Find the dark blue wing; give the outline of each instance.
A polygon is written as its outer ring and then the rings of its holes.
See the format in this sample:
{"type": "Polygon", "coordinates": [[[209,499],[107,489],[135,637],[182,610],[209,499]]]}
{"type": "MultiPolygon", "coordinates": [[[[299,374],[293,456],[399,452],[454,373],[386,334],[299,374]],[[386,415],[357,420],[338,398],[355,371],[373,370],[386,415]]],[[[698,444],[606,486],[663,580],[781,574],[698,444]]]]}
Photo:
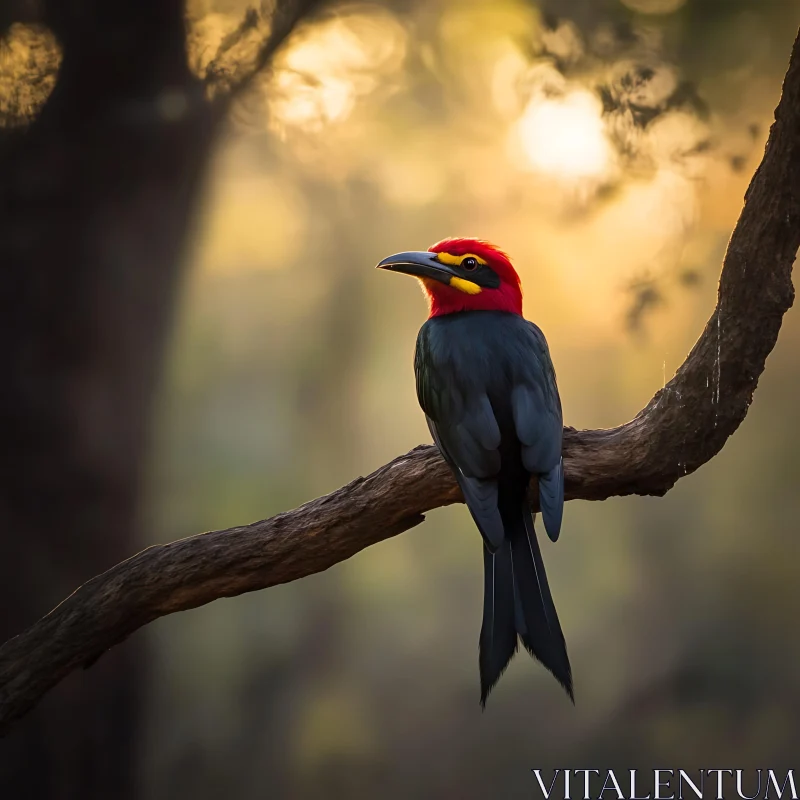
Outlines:
{"type": "Polygon", "coordinates": [[[484,392],[469,391],[459,379],[468,366],[449,362],[438,369],[433,368],[431,353],[432,344],[428,339],[429,332],[424,327],[416,344],[415,367],[419,402],[425,412],[428,425],[435,443],[453,470],[471,514],[489,550],[495,552],[504,540],[503,524],[498,509],[498,487],[496,477],[500,469],[500,430],[488,397],[484,392]]]}
{"type": "Polygon", "coordinates": [[[563,459],[559,458],[557,466],[543,475],[539,476],[539,492],[540,506],[545,527],[550,539],[555,542],[559,536],[563,516],[564,496],[564,484],[563,459]]]}
{"type": "Polygon", "coordinates": [[[445,438],[456,447],[448,446],[440,433],[440,427],[426,414],[429,429],[436,445],[453,470],[471,514],[489,550],[494,553],[504,541],[504,528],[498,509],[498,489],[497,480],[492,477],[482,478],[475,474],[476,466],[481,473],[495,475],[498,470],[490,471],[496,460],[499,469],[499,454],[496,449],[481,452],[480,445],[470,446],[470,465],[467,469],[474,474],[466,474],[453,454],[453,450],[460,455],[464,449],[462,438],[450,428],[445,428],[445,438]]]}
{"type": "Polygon", "coordinates": [[[542,518],[549,537],[554,541],[558,539],[563,514],[564,492],[563,462],[561,457],[563,428],[562,412],[555,373],[544,336],[534,324],[528,322],[530,339],[532,344],[531,351],[536,357],[525,360],[523,368],[516,371],[511,397],[512,411],[516,432],[522,447],[522,459],[526,470],[539,477],[539,490],[542,518]]]}

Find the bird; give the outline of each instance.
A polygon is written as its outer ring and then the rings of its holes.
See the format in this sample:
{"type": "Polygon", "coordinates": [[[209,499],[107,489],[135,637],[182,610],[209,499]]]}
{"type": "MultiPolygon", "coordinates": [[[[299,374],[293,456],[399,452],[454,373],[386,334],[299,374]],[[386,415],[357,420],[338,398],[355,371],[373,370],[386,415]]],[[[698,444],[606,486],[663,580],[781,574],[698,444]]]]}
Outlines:
{"type": "Polygon", "coordinates": [[[437,449],[452,470],[483,541],[484,579],[483,616],[479,639],[480,704],[485,710],[487,698],[519,648],[519,643],[555,677],[574,704],[572,672],[565,641],[545,571],[528,494],[530,480],[537,480],[542,521],[549,538],[555,542],[561,533],[564,499],[564,473],[562,453],[563,418],[555,371],[544,334],[538,326],[522,317],[522,283],[507,253],[484,239],[455,237],[441,240],[426,251],[399,252],[379,262],[377,268],[410,276],[420,281],[430,314],[418,333],[414,358],[417,397],[437,449]]]}

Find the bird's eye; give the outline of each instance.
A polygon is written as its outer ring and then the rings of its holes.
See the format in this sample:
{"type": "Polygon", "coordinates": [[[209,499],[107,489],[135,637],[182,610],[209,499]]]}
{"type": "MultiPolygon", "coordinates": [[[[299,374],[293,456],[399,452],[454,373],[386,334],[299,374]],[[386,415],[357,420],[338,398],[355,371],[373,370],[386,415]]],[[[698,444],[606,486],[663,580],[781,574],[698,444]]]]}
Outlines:
{"type": "Polygon", "coordinates": [[[469,271],[475,270],[478,266],[478,262],[476,258],[472,257],[469,257],[464,259],[461,263],[461,267],[466,270],[469,271]]]}

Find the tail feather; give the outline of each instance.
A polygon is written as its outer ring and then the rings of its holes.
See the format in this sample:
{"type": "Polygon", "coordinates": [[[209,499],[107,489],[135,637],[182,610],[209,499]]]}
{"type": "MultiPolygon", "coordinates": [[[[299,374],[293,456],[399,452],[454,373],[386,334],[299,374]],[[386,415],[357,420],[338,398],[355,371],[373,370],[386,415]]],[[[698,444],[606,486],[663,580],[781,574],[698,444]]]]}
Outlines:
{"type": "Polygon", "coordinates": [[[529,506],[524,502],[516,506],[513,512],[503,514],[506,539],[494,555],[484,548],[485,583],[483,624],[480,635],[479,656],[481,683],[481,704],[485,706],[488,695],[505,670],[518,647],[517,636],[521,639],[527,651],[547,668],[562,685],[574,702],[572,675],[565,642],[547,580],[529,506]]]}
{"type": "Polygon", "coordinates": [[[515,625],[515,600],[514,577],[510,542],[506,540],[494,554],[484,547],[484,573],[485,577],[483,622],[479,642],[479,662],[481,685],[481,705],[484,706],[490,692],[505,670],[518,647],[517,632],[515,625]]]}
{"type": "Polygon", "coordinates": [[[574,694],[571,669],[564,637],[550,590],[538,541],[534,528],[533,520],[528,504],[524,501],[519,518],[521,524],[514,525],[510,530],[511,546],[514,562],[514,571],[527,630],[518,632],[527,651],[546,667],[562,685],[574,703],[574,694]]]}

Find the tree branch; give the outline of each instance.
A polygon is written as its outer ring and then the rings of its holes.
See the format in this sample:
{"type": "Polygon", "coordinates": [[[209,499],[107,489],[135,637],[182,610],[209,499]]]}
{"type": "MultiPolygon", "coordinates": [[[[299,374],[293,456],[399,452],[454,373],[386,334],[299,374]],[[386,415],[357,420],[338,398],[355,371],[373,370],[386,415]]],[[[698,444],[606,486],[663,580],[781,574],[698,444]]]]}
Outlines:
{"type": "MultiPolygon", "coordinates": [[[[0,648],[0,735],[35,705],[47,691],[78,666],[88,666],[105,651],[157,617],[297,579],[326,569],[367,547],[421,523],[427,510],[463,500],[451,475],[434,446],[421,446],[333,493],[272,518],[241,527],[207,533],[147,549],[86,583],[45,617],[0,648]]],[[[800,241],[800,40],[798,36],[763,160],[747,191],[744,208],[729,243],[721,275],[717,307],[693,350],[675,376],[631,422],[610,430],[565,430],[564,451],[568,499],[599,500],[618,495],[663,495],[680,479],[712,458],[744,419],[767,357],[776,341],[782,318],[794,300],[790,274],[800,241]]]]}
{"type": "Polygon", "coordinates": [[[257,77],[271,62],[275,54],[279,50],[301,22],[325,4],[326,0],[275,0],[269,22],[254,8],[248,9],[238,27],[226,36],[221,43],[214,58],[208,66],[205,81],[208,86],[214,88],[220,113],[226,112],[232,102],[246,91],[257,77]]]}

